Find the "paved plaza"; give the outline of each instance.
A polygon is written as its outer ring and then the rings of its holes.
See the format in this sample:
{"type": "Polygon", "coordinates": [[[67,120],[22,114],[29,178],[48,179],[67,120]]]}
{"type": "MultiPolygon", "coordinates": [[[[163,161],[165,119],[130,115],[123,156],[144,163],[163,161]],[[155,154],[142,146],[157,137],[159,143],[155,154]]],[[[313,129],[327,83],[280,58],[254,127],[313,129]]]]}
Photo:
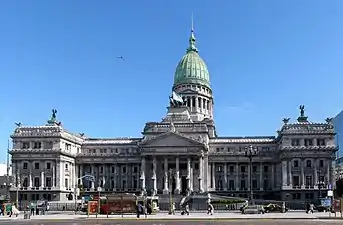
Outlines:
{"type": "MultiPolygon", "coordinates": [[[[278,213],[257,214],[247,215],[243,215],[237,212],[217,213],[211,216],[204,213],[194,212],[187,216],[185,215],[183,216],[178,213],[175,215],[169,215],[166,213],[159,213],[155,215],[141,216],[140,222],[149,221],[164,221],[162,224],[169,221],[189,221],[187,222],[196,221],[223,221],[228,220],[232,221],[245,220],[255,221],[260,220],[266,221],[271,220],[331,220],[335,219],[339,220],[342,218],[340,213],[334,214],[318,212],[312,214],[308,214],[301,211],[296,212],[278,213]]],[[[63,213],[43,215],[33,216],[29,220],[23,219],[23,213],[17,217],[0,217],[0,222],[11,221],[23,221],[27,224],[32,222],[30,221],[44,221],[64,223],[64,221],[68,222],[73,221],[91,221],[98,220],[115,221],[122,221],[117,224],[123,224],[123,221],[137,221],[136,215],[109,215],[107,219],[107,215],[89,215],[91,216],[83,215],[76,215],[70,212],[68,213],[63,213]]],[[[35,224],[41,224],[40,222],[35,224]]]]}

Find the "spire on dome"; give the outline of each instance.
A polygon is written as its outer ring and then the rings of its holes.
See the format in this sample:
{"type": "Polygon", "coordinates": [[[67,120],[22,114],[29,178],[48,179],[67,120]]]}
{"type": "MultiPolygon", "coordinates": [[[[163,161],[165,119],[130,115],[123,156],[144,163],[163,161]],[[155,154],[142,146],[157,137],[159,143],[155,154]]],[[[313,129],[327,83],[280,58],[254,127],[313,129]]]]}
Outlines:
{"type": "Polygon", "coordinates": [[[187,52],[192,52],[190,51],[198,52],[198,49],[196,47],[196,40],[194,32],[194,25],[193,14],[192,12],[191,23],[191,35],[189,41],[189,46],[187,50],[187,52]]]}

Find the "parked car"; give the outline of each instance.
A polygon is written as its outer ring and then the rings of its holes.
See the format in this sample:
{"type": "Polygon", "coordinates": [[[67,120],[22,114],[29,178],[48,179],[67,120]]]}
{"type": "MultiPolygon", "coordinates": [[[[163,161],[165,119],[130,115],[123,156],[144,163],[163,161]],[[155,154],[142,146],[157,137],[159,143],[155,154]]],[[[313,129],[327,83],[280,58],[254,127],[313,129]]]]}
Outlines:
{"type": "MultiPolygon", "coordinates": [[[[282,206],[281,206],[277,204],[267,204],[269,205],[265,205],[264,208],[266,213],[271,212],[282,212],[282,206]]],[[[285,209],[285,212],[289,211],[288,210],[287,206],[285,209]]]]}
{"type": "Polygon", "coordinates": [[[251,206],[247,206],[242,209],[242,214],[264,214],[265,212],[264,207],[261,205],[249,205],[251,206]]]}

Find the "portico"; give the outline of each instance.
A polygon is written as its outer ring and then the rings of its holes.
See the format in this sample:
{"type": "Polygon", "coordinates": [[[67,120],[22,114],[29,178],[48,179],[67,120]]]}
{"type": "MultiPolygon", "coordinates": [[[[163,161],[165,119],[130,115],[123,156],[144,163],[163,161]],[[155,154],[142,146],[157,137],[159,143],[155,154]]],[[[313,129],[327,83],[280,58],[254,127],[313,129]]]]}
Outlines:
{"type": "Polygon", "coordinates": [[[152,156],[147,155],[142,157],[141,162],[141,179],[142,189],[149,190],[155,195],[158,194],[168,194],[170,191],[175,194],[185,194],[193,191],[202,193],[207,190],[204,177],[204,163],[203,156],[195,156],[197,155],[189,156],[185,155],[173,156],[164,155],[152,156]],[[172,171],[171,178],[169,173],[170,169],[172,171]]]}

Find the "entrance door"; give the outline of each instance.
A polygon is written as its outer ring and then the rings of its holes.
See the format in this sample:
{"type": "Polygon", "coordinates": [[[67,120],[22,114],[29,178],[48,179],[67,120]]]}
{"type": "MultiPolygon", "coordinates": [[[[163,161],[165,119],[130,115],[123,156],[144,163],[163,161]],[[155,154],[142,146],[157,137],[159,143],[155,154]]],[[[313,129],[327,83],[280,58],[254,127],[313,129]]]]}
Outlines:
{"type": "Polygon", "coordinates": [[[182,176],[181,179],[181,193],[182,195],[186,195],[187,193],[187,181],[186,176],[182,176]]]}

